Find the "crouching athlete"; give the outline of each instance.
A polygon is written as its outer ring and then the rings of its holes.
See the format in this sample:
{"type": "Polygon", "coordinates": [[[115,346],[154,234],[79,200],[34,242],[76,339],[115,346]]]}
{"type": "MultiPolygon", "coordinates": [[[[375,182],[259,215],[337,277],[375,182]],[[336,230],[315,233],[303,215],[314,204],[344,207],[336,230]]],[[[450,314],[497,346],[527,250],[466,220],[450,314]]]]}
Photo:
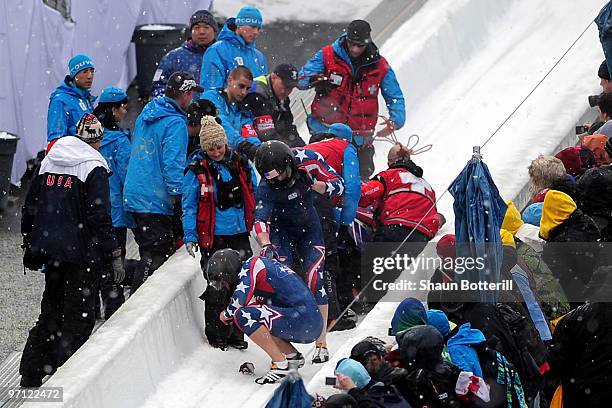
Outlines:
{"type": "Polygon", "coordinates": [[[215,252],[209,260],[207,267],[208,282],[218,290],[234,290],[231,302],[225,310],[221,312],[219,318],[225,325],[233,323],[272,358],[271,368],[265,375],[254,380],[259,384],[275,383],[283,379],[289,372],[290,364],[298,368],[304,366],[304,358],[290,342],[311,343],[315,341],[323,330],[323,319],[313,295],[300,276],[286,266],[275,260],[264,257],[254,256],[242,263],[239,251],[231,249],[225,249],[215,252]]]}

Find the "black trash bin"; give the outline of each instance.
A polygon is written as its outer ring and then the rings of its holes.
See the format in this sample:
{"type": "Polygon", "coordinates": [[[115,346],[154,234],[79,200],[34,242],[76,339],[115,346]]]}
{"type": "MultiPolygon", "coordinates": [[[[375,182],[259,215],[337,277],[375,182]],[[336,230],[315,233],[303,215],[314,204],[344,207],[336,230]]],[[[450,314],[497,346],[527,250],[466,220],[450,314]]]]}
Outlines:
{"type": "Polygon", "coordinates": [[[10,181],[13,159],[19,138],[15,135],[4,131],[0,131],[0,211],[6,210],[8,200],[8,196],[10,188],[10,181]]]}
{"type": "Polygon", "coordinates": [[[186,38],[187,26],[183,24],[149,24],[136,26],[132,39],[135,44],[137,68],[137,83],[140,97],[145,98],[150,97],[152,90],[152,82],[154,74],[161,59],[167,52],[179,46],[186,38]]]}

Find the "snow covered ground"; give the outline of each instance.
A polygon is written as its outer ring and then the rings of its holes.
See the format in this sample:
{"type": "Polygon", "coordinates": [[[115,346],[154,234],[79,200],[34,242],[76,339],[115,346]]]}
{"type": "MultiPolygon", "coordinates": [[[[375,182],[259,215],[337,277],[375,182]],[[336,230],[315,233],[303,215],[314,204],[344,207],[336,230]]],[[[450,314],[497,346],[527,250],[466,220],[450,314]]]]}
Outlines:
{"type": "MultiPolygon", "coordinates": [[[[381,2],[381,0],[337,0],[333,1],[323,0],[313,0],[298,3],[294,0],[252,0],[247,3],[257,7],[261,10],[264,20],[264,24],[275,21],[329,22],[346,22],[356,19],[363,18],[381,2]]],[[[231,17],[236,16],[240,8],[244,6],[245,2],[241,0],[215,0],[213,3],[213,9],[215,13],[225,17],[231,17]]]]}
{"type": "MultiPolygon", "coordinates": [[[[412,132],[421,135],[421,143],[433,143],[432,150],[413,159],[425,169],[425,176],[440,196],[469,159],[473,145],[481,145],[530,92],[589,24],[606,1],[602,0],[543,0],[536,2],[513,0],[457,0],[443,4],[433,0],[428,2],[381,47],[396,72],[406,96],[408,118],[406,127],[397,133],[404,142],[412,132]]],[[[540,153],[549,153],[567,133],[587,108],[586,96],[600,91],[596,71],[603,57],[595,26],[591,25],[582,38],[502,129],[483,148],[482,153],[504,198],[512,198],[527,181],[526,165],[540,153]]],[[[165,313],[156,326],[155,335],[175,338],[165,343],[169,357],[163,352],[155,356],[159,362],[138,356],[150,366],[172,367],[171,373],[160,379],[160,372],[149,372],[154,387],[121,387],[124,392],[140,393],[146,408],[173,406],[190,407],[202,406],[253,407],[264,406],[275,387],[255,385],[253,377],[240,375],[237,368],[245,361],[254,362],[258,376],[264,373],[269,363],[267,357],[253,345],[246,351],[219,351],[210,348],[197,330],[177,331],[192,318],[184,318],[174,325],[165,313]],[[188,343],[189,350],[175,350],[170,347],[188,343]]],[[[381,301],[356,330],[330,334],[329,339],[332,361],[322,366],[307,365],[300,371],[310,391],[327,395],[334,390],[324,386],[324,377],[331,374],[338,358],[347,356],[353,344],[367,335],[385,336],[396,303],[381,301]]],[[[198,268],[183,252],[175,256],[151,278],[151,290],[181,268],[198,268]]],[[[438,207],[450,219],[445,231],[452,231],[452,199],[447,193],[438,207]]],[[[121,326],[121,312],[95,335],[107,334],[121,326]]],[[[381,143],[376,161],[379,169],[384,167],[388,144],[381,143]]],[[[136,339],[145,345],[161,351],[156,338],[136,339]]],[[[65,380],[61,373],[79,364],[69,361],[52,379],[65,380]]],[[[196,313],[188,306],[171,306],[184,313],[196,313]]],[[[117,375],[135,377],[140,374],[115,370],[117,375]]],[[[109,364],[120,364],[114,361],[107,364],[105,375],[115,373],[109,364]]],[[[312,346],[301,346],[300,351],[310,355],[312,346]]],[[[215,2],[218,7],[235,3],[223,0],[215,2]]],[[[79,350],[78,354],[89,355],[99,350],[79,350]]],[[[185,290],[181,296],[193,296],[194,290],[185,290]]],[[[90,347],[105,345],[101,338],[90,347]]],[[[128,303],[126,313],[137,310],[128,303]]],[[[135,300],[143,304],[143,294],[135,300]]],[[[136,384],[145,381],[136,377],[136,384]]]]}

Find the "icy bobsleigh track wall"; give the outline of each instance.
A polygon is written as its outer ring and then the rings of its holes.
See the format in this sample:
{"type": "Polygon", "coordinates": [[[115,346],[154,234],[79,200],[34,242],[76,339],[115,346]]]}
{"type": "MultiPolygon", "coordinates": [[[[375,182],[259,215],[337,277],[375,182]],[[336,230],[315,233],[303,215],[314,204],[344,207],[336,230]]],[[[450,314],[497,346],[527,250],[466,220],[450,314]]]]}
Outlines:
{"type": "MultiPolygon", "coordinates": [[[[90,340],[44,385],[62,387],[64,391],[64,403],[55,405],[46,402],[45,407],[58,406],[80,408],[137,407],[143,404],[165,377],[175,371],[186,357],[203,344],[203,304],[198,297],[204,289],[204,283],[198,262],[192,259],[182,249],[171,257],[126,304],[93,335],[90,340]]],[[[452,68],[435,65],[435,54],[430,50],[442,44],[449,48],[449,52],[458,51],[452,49],[458,30],[469,26],[469,37],[485,36],[490,28],[489,23],[505,13],[506,9],[517,0],[500,0],[493,5],[487,0],[462,0],[464,7],[454,15],[449,15],[445,21],[434,21],[441,29],[431,29],[427,43],[432,46],[414,50],[407,64],[431,66],[435,70],[452,68]]],[[[422,74],[411,93],[411,99],[434,91],[438,81],[434,78],[425,78],[422,74]]],[[[457,60],[478,51],[471,49],[457,54],[457,60]]],[[[399,4],[396,0],[382,1],[377,10],[392,4],[399,4]]],[[[434,76],[445,74],[436,71],[434,76]]]]}

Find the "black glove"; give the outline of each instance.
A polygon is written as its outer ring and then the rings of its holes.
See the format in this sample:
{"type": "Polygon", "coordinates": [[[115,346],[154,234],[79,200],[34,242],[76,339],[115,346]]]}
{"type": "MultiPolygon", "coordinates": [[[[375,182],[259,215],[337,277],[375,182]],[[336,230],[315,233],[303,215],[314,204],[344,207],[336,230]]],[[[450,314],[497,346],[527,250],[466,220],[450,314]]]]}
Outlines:
{"type": "Polygon", "coordinates": [[[337,236],[337,243],[339,247],[345,248],[349,245],[355,245],[354,241],[349,232],[349,226],[347,225],[341,225],[339,228],[337,236]]]}
{"type": "Polygon", "coordinates": [[[279,256],[273,244],[267,244],[262,247],[260,252],[260,256],[279,261],[279,256]]]}
{"type": "Polygon", "coordinates": [[[316,74],[311,77],[310,82],[311,86],[316,90],[317,95],[324,96],[328,94],[337,86],[330,82],[328,78],[321,74],[316,74]]]}
{"type": "Polygon", "coordinates": [[[314,180],[311,175],[307,171],[302,169],[298,169],[299,174],[301,175],[306,187],[310,188],[314,183],[314,180]]]}
{"type": "Polygon", "coordinates": [[[23,266],[29,270],[35,271],[39,271],[44,263],[39,258],[32,255],[31,249],[29,245],[23,243],[22,248],[24,249],[23,256],[23,266]]]}
{"type": "Polygon", "coordinates": [[[239,145],[238,144],[237,151],[243,154],[248,157],[251,161],[254,161],[256,151],[257,151],[258,146],[246,141],[242,141],[239,145]]]}
{"type": "Polygon", "coordinates": [[[112,259],[111,266],[112,266],[114,282],[120,284],[125,278],[125,270],[123,264],[122,253],[121,249],[115,249],[112,254],[112,259]]]}

